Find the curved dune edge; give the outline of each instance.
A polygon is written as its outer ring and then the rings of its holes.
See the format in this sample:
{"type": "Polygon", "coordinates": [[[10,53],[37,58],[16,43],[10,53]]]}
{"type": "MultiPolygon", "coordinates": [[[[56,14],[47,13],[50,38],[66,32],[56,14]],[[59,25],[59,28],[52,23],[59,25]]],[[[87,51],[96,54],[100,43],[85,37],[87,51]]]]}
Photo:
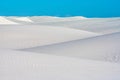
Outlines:
{"type": "Polygon", "coordinates": [[[92,32],[98,33],[107,34],[118,32],[120,32],[120,26],[119,28],[120,24],[120,18],[87,18],[89,19],[77,20],[67,21],[57,22],[53,22],[39,23],[43,25],[55,26],[68,27],[76,29],[85,30],[92,32]]]}
{"type": "Polygon", "coordinates": [[[55,79],[60,80],[120,80],[120,75],[119,77],[120,71],[120,65],[118,64],[105,62],[101,62],[88,60],[84,60],[71,58],[48,55],[43,54],[39,54],[27,52],[14,51],[8,50],[0,50],[0,74],[3,76],[0,76],[0,79],[5,80],[41,80],[50,80],[48,79],[57,80],[55,79]]]}
{"type": "Polygon", "coordinates": [[[28,18],[32,20],[33,21],[35,21],[33,22],[37,24],[38,23],[39,24],[44,23],[55,22],[59,22],[70,21],[81,20],[88,19],[85,17],[81,16],[67,17],[62,17],[48,16],[32,16],[34,17],[30,17],[28,18]]]}
{"type": "Polygon", "coordinates": [[[24,25],[28,24],[29,25],[40,25],[51,26],[58,27],[58,26],[71,28],[83,30],[97,33],[104,34],[109,34],[117,32],[120,32],[120,17],[110,18],[87,18],[82,16],[66,17],[62,17],[46,16],[30,16],[24,17],[12,16],[8,17],[4,16],[0,16],[1,17],[0,21],[0,25],[4,25],[13,24],[11,25],[17,24],[22,25],[20,24],[24,25]]]}
{"type": "Polygon", "coordinates": [[[0,39],[1,37],[0,42],[0,48],[17,49],[21,49],[33,47],[37,46],[41,46],[53,44],[58,43],[65,42],[73,40],[82,39],[95,36],[98,36],[99,34],[91,32],[80,30],[72,29],[68,28],[56,27],[49,26],[35,25],[19,25],[15,26],[11,25],[13,26],[4,26],[0,27],[1,31],[0,29],[0,39]]]}
{"type": "Polygon", "coordinates": [[[34,22],[27,17],[15,17],[17,18],[13,18],[19,21],[31,22],[34,22]]]}
{"type": "Polygon", "coordinates": [[[48,16],[29,16],[25,17],[13,16],[0,16],[0,25],[3,24],[1,25],[10,24],[29,24],[29,23],[33,24],[37,24],[47,22],[45,23],[50,22],[55,22],[68,21],[72,21],[77,20],[88,19],[86,17],[80,16],[66,17],[62,17],[48,16]]]}
{"type": "Polygon", "coordinates": [[[62,56],[66,56],[73,57],[82,58],[96,60],[108,61],[112,62],[116,62],[120,63],[120,42],[119,44],[120,38],[120,32],[118,33],[117,33],[106,35],[96,37],[92,38],[85,39],[81,40],[78,40],[67,42],[62,43],[58,44],[50,45],[41,47],[37,47],[25,49],[22,50],[27,51],[41,53],[52,54],[62,56]]]}
{"type": "Polygon", "coordinates": [[[4,17],[0,16],[0,25],[4,25],[5,23],[5,25],[14,24],[19,24],[12,21],[8,20],[4,17]]]}

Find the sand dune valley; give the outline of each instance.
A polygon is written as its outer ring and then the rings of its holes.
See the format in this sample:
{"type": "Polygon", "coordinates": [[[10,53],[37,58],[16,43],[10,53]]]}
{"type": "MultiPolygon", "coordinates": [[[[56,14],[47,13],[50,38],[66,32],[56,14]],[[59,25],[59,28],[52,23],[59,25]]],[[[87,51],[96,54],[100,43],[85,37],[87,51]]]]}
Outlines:
{"type": "Polygon", "coordinates": [[[11,17],[4,16],[0,16],[0,80],[120,80],[120,19],[119,17],[107,18],[89,18],[80,16],[70,17],[63,17],[41,16],[24,17],[10,16],[11,17]]]}

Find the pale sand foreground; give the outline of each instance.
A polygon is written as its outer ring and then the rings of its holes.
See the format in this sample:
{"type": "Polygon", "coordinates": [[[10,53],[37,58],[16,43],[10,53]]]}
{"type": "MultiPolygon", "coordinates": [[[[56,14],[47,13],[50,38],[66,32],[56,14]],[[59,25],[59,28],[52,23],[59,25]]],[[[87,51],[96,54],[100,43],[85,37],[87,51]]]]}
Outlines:
{"type": "Polygon", "coordinates": [[[120,18],[86,18],[81,16],[73,17],[68,17],[64,18],[45,16],[23,17],[5,17],[1,16],[0,19],[0,80],[120,80],[120,42],[119,44],[120,38],[120,18]]]}
{"type": "Polygon", "coordinates": [[[39,54],[27,52],[14,51],[8,50],[0,50],[0,66],[1,64],[0,71],[0,79],[3,80],[120,80],[120,64],[110,63],[106,62],[102,62],[87,60],[76,59],[72,58],[64,57],[55,56],[51,55],[39,54]]]}

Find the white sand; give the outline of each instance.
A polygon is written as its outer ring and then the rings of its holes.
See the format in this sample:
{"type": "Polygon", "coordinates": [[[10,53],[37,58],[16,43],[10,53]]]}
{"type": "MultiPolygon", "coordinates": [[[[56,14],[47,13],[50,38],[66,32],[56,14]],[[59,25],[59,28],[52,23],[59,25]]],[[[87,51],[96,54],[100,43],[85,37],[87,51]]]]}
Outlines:
{"type": "Polygon", "coordinates": [[[100,62],[88,60],[84,60],[71,58],[55,56],[48,55],[42,54],[31,53],[25,52],[14,51],[8,50],[0,50],[0,79],[3,80],[120,80],[120,64],[110,63],[104,62],[100,62]]]}
{"type": "Polygon", "coordinates": [[[98,34],[91,32],[80,30],[73,29],[60,27],[45,26],[37,25],[20,25],[16,26],[12,25],[13,26],[0,26],[0,45],[1,43],[0,48],[18,49],[30,48],[31,47],[40,46],[52,44],[57,43],[69,41],[78,39],[82,39],[95,36],[98,36],[98,34]]]}
{"type": "Polygon", "coordinates": [[[17,20],[20,21],[30,22],[34,22],[27,17],[14,17],[16,18],[12,18],[17,20]]]}
{"type": "Polygon", "coordinates": [[[29,19],[30,19],[36,24],[47,23],[51,22],[49,23],[53,22],[57,22],[70,21],[83,20],[88,18],[80,16],[72,17],[58,17],[44,16],[32,16],[34,17],[29,17],[29,19]]]}
{"type": "Polygon", "coordinates": [[[25,51],[29,51],[41,53],[53,54],[56,55],[67,56],[80,58],[99,60],[105,61],[116,62],[120,62],[120,33],[115,33],[113,34],[105,35],[92,38],[80,40],[78,40],[67,42],[56,44],[40,47],[37,47],[28,49],[24,49],[25,51]]]}
{"type": "Polygon", "coordinates": [[[9,17],[1,16],[0,19],[0,80],[120,80],[120,18],[88,18],[80,16],[72,17],[61,17],[63,18],[58,17],[44,16],[22,17],[14,17],[16,16],[9,17]]]}
{"type": "Polygon", "coordinates": [[[120,18],[87,18],[89,19],[75,20],[68,21],[56,22],[51,22],[47,23],[49,22],[44,23],[40,23],[40,24],[45,25],[57,26],[66,27],[78,29],[82,30],[86,30],[92,32],[98,33],[107,34],[118,32],[120,32],[120,26],[119,28],[120,24],[120,18]]]}
{"type": "Polygon", "coordinates": [[[19,24],[12,21],[7,20],[5,17],[0,16],[0,26],[2,24],[6,25],[11,24],[19,24]]]}

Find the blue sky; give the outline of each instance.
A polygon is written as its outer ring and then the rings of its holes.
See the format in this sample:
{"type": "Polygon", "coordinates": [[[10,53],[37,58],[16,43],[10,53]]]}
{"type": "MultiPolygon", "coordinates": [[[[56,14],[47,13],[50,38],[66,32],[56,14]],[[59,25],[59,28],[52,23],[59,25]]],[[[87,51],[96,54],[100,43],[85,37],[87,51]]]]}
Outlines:
{"type": "Polygon", "coordinates": [[[38,16],[42,15],[55,16],[78,16],[95,17],[120,17],[120,0],[0,0],[0,15],[3,16],[35,16],[40,15],[38,16]]]}

